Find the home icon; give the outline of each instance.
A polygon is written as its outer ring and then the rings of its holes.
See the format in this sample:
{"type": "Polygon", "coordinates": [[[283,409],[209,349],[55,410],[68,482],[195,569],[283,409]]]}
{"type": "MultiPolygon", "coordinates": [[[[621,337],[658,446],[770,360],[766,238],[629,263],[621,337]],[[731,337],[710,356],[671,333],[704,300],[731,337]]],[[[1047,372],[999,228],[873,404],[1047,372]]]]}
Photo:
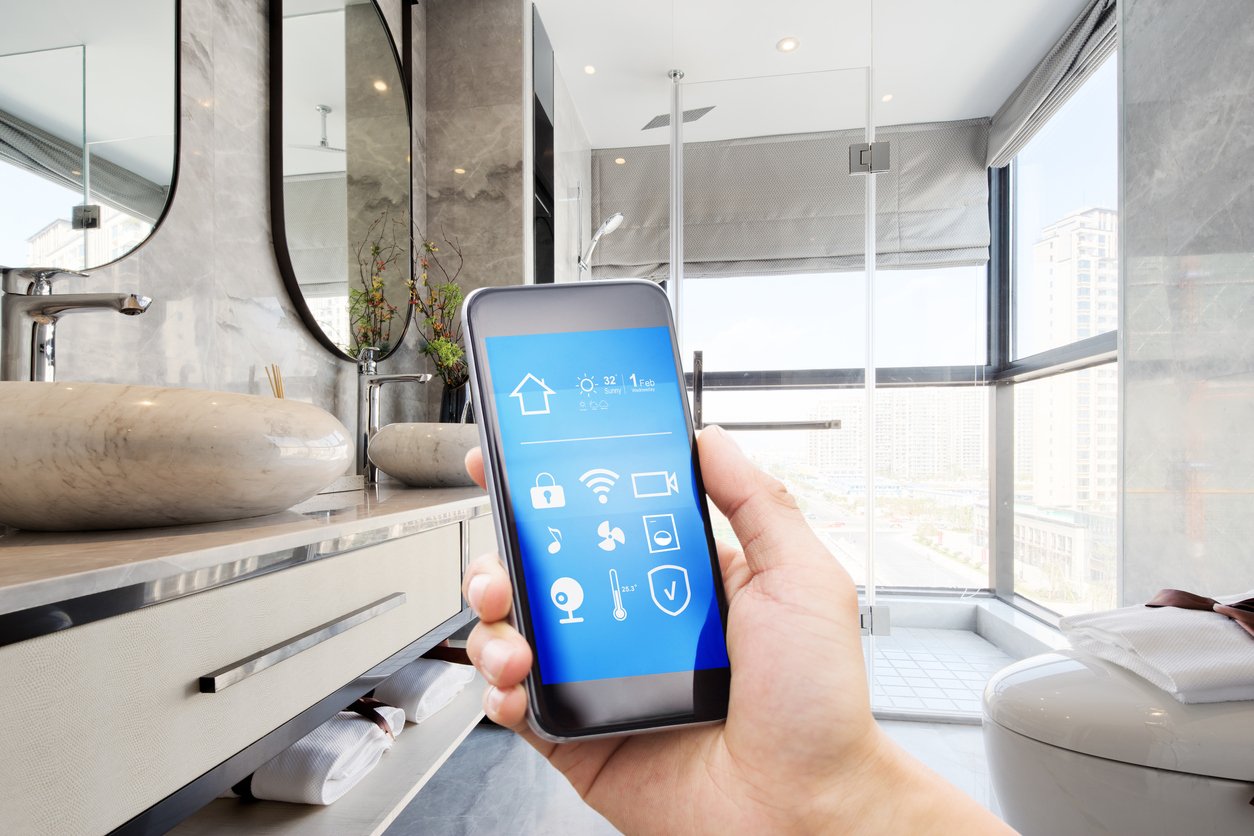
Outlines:
{"type": "Polygon", "coordinates": [[[522,415],[541,415],[550,413],[549,396],[555,394],[543,381],[528,373],[511,392],[510,397],[518,398],[522,415]]]}

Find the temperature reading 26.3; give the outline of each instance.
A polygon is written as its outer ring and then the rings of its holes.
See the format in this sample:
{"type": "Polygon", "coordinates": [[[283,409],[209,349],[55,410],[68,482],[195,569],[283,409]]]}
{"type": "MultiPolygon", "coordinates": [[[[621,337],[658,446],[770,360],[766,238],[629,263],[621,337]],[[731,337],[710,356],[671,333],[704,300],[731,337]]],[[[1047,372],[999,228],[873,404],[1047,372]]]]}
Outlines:
{"type": "Polygon", "coordinates": [[[640,391],[649,391],[655,389],[655,382],[652,378],[640,377],[636,374],[632,372],[628,377],[633,390],[640,391]]]}

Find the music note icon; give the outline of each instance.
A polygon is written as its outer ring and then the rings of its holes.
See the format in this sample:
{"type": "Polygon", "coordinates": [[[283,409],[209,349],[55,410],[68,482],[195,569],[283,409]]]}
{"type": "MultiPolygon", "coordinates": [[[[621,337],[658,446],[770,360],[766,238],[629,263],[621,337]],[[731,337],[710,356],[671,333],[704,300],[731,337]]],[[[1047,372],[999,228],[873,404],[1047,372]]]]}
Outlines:
{"type": "Polygon", "coordinates": [[[560,530],[552,527],[548,527],[548,530],[554,542],[548,545],[548,552],[551,554],[556,554],[560,552],[561,546],[562,534],[560,530]]]}

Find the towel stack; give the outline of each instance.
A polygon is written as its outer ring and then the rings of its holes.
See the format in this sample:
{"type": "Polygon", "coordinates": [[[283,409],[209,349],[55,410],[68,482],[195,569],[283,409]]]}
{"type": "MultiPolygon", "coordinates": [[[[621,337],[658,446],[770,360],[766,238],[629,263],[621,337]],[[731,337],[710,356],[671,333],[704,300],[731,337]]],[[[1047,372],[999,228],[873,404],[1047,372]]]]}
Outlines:
{"type": "MultiPolygon", "coordinates": [[[[1235,621],[1216,612],[1156,605],[1128,607],[1105,612],[1067,617],[1061,620],[1059,627],[1075,648],[1126,668],[1162,689],[1182,703],[1204,703],[1254,699],[1254,638],[1235,621]]],[[[1254,597],[1252,591],[1232,596],[1218,596],[1217,601],[1227,604],[1254,597]]]]}
{"type": "Polygon", "coordinates": [[[405,718],[411,723],[421,723],[448,705],[474,678],[474,669],[470,666],[432,659],[419,659],[395,673],[375,690],[375,697],[385,703],[399,707],[404,710],[405,718]]]}
{"type": "Polygon", "coordinates": [[[342,711],[258,769],[249,779],[236,785],[227,795],[231,797],[242,795],[260,799],[325,806],[336,801],[360,782],[376,765],[404,728],[404,712],[388,705],[371,708],[375,718],[353,711],[342,711]]]}
{"type": "Polygon", "coordinates": [[[348,710],[340,712],[261,767],[246,780],[235,786],[222,797],[243,797],[315,805],[331,804],[357,785],[377,764],[403,730],[406,722],[421,723],[448,705],[474,678],[474,668],[444,661],[421,659],[404,667],[376,689],[374,698],[360,700],[348,710]]]}

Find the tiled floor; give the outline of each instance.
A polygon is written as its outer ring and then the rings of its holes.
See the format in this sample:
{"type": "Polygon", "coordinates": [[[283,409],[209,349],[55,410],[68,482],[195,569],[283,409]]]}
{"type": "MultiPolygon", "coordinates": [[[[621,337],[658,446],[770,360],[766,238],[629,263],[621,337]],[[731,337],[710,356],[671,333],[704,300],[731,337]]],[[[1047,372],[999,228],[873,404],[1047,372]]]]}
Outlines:
{"type": "MultiPolygon", "coordinates": [[[[571,834],[609,836],[618,832],[602,817],[584,804],[563,777],[518,737],[500,728],[484,725],[474,731],[386,831],[385,836],[459,836],[466,834],[571,834]]],[[[997,813],[990,787],[980,728],[971,726],[899,721],[880,723],[894,740],[960,789],[997,813]]]]}
{"type": "Polygon", "coordinates": [[[872,700],[875,708],[896,711],[918,711],[932,713],[960,713],[975,717],[981,710],[980,699],[985,684],[993,673],[1016,660],[973,632],[963,629],[893,628],[892,635],[874,638],[875,651],[872,678],[872,700]]]}

